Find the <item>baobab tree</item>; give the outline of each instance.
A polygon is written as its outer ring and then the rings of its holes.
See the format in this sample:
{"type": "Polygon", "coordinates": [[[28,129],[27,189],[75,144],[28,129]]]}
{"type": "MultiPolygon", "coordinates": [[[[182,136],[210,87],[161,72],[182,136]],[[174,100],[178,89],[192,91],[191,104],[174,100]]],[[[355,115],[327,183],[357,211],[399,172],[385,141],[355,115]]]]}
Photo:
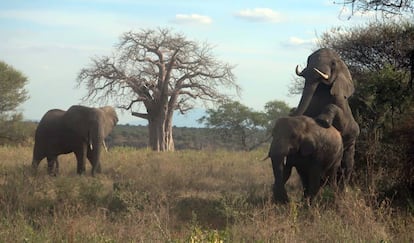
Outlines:
{"type": "Polygon", "coordinates": [[[201,43],[187,39],[183,34],[175,33],[170,29],[159,28],[157,29],[146,29],[136,32],[127,32],[123,34],[112,56],[104,56],[100,58],[93,58],[90,66],[81,70],[77,80],[78,86],[85,85],[88,91],[83,99],[98,102],[104,102],[111,101],[116,103],[117,107],[130,111],[133,116],[147,120],[149,131],[149,146],[156,151],[169,151],[174,150],[174,145],[172,133],[172,125],[174,112],[178,110],[183,114],[192,109],[196,100],[215,102],[229,98],[230,91],[239,91],[239,87],[236,83],[233,71],[234,66],[219,60],[213,55],[211,45],[205,42],[201,43]]]}

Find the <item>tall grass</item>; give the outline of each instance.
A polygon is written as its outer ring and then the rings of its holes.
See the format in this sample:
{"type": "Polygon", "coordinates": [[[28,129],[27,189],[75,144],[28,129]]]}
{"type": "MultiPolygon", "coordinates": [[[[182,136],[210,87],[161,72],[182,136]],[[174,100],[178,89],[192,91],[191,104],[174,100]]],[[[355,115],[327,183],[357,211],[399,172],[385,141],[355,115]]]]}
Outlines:
{"type": "Polygon", "coordinates": [[[386,199],[373,208],[372,197],[357,188],[349,188],[344,194],[334,197],[326,190],[314,206],[309,207],[301,203],[299,180],[294,175],[289,182],[289,191],[292,202],[287,205],[274,205],[271,200],[271,188],[273,180],[270,161],[261,161],[265,154],[265,150],[248,152],[208,151],[180,151],[172,153],[156,153],[146,150],[138,150],[127,148],[115,148],[103,154],[102,164],[103,173],[94,178],[90,176],[90,165],[87,166],[87,174],[83,176],[76,175],[76,163],[73,155],[60,156],[60,176],[51,178],[46,172],[46,162],[42,161],[36,176],[30,171],[31,148],[0,147],[0,242],[194,242],[338,242],[378,242],[383,241],[410,242],[414,241],[414,216],[409,212],[392,208],[386,199]]]}

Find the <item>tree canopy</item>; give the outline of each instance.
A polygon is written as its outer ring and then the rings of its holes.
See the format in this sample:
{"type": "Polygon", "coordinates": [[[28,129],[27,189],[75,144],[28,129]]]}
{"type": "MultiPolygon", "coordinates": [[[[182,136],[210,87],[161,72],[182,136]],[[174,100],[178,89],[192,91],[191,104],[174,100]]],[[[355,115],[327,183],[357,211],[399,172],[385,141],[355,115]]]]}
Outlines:
{"type": "Polygon", "coordinates": [[[205,123],[207,127],[216,129],[223,137],[229,140],[235,140],[239,141],[240,147],[245,150],[250,150],[255,148],[266,142],[269,137],[270,139],[270,132],[274,125],[274,121],[283,116],[285,116],[289,113],[290,109],[286,102],[276,100],[265,103],[264,112],[256,111],[236,101],[228,102],[222,104],[216,109],[209,109],[206,111],[206,115],[199,119],[199,123],[205,123]]]}
{"type": "Polygon", "coordinates": [[[24,138],[23,132],[21,127],[19,123],[22,119],[22,114],[17,110],[20,104],[28,99],[27,91],[24,88],[28,81],[26,77],[19,71],[4,62],[0,61],[0,143],[9,143],[18,142],[24,138]]]}
{"type": "Polygon", "coordinates": [[[113,56],[107,56],[92,59],[92,65],[87,68],[82,69],[78,77],[78,85],[84,84],[89,92],[84,99],[104,102],[113,101],[117,107],[130,111],[133,116],[148,120],[149,134],[149,143],[153,150],[161,151],[174,150],[174,146],[172,134],[172,123],[174,111],[184,113],[193,108],[196,100],[211,102],[216,102],[228,99],[230,94],[223,91],[239,90],[233,71],[234,66],[219,60],[213,54],[213,47],[205,42],[201,43],[196,41],[188,40],[183,34],[175,33],[170,29],[159,28],[157,29],[146,29],[136,32],[127,32],[122,35],[113,56]],[[146,112],[141,112],[143,107],[146,112]]]}
{"type": "Polygon", "coordinates": [[[322,35],[320,42],[320,46],[335,49],[346,62],[354,76],[359,73],[363,73],[365,70],[374,71],[384,68],[388,65],[392,65],[397,68],[406,70],[411,72],[412,77],[414,72],[414,24],[408,20],[403,22],[386,22],[382,23],[376,22],[370,23],[366,26],[362,26],[349,28],[334,28],[322,35]]]}
{"type": "Polygon", "coordinates": [[[353,13],[357,11],[362,12],[374,11],[379,12],[388,16],[392,16],[401,14],[409,12],[409,13],[413,13],[414,9],[414,5],[412,0],[342,0],[338,1],[334,1],[334,3],[341,4],[345,6],[350,6],[353,13]]]}

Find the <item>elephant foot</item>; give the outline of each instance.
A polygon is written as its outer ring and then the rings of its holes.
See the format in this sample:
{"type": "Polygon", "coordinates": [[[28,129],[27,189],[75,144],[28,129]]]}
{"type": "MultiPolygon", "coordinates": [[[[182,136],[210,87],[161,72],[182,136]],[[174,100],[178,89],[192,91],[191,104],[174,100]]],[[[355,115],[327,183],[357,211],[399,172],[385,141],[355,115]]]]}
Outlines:
{"type": "Polygon", "coordinates": [[[281,190],[276,188],[274,188],[273,193],[273,199],[274,203],[285,204],[287,204],[289,201],[287,193],[285,190],[281,190]]]}

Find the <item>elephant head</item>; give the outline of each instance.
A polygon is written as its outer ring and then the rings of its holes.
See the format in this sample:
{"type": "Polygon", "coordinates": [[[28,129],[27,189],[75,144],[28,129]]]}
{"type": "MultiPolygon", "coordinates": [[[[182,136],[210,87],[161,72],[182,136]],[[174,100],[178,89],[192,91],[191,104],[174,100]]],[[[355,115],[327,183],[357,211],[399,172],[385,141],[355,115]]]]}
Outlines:
{"type": "Polygon", "coordinates": [[[99,108],[88,107],[77,105],[75,105],[70,107],[63,117],[64,123],[67,128],[80,137],[82,137],[85,142],[87,142],[91,150],[97,149],[101,144],[105,147],[107,146],[104,143],[104,138],[107,137],[117,123],[118,119],[117,115],[113,107],[107,106],[99,108]]]}
{"type": "Polygon", "coordinates": [[[274,158],[282,159],[287,156],[293,154],[299,154],[302,156],[307,156],[313,153],[315,149],[316,144],[314,133],[311,129],[309,125],[315,123],[313,119],[308,117],[302,116],[296,117],[282,117],[277,120],[272,133],[273,140],[272,141],[269,153],[269,157],[274,158]]]}
{"type": "Polygon", "coordinates": [[[309,56],[307,62],[307,66],[300,72],[297,65],[296,72],[297,75],[305,78],[305,83],[301,99],[297,108],[292,115],[300,115],[304,114],[312,116],[316,114],[311,112],[306,112],[315,94],[318,93],[317,88],[322,85],[329,91],[324,93],[325,96],[329,95],[340,101],[332,102],[328,101],[327,103],[340,103],[349,98],[354,93],[354,87],[351,75],[346,65],[342,60],[337,53],[330,49],[323,48],[316,51],[309,56]]]}

